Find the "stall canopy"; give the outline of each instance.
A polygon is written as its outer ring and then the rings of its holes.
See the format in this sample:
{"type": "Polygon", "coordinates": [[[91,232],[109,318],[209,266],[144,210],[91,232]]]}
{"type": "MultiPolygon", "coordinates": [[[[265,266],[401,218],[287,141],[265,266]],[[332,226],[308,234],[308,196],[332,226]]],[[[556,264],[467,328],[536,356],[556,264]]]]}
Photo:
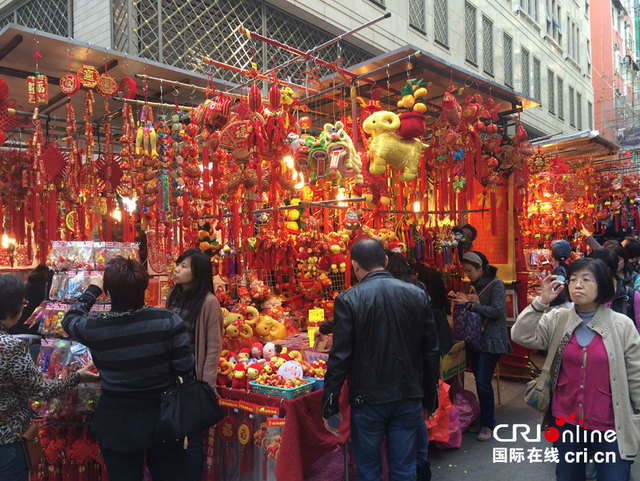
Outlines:
{"type": "Polygon", "coordinates": [[[541,154],[550,155],[558,154],[566,160],[570,162],[579,161],[597,163],[603,165],[614,163],[617,159],[617,154],[620,147],[601,136],[598,130],[587,130],[568,134],[558,134],[531,140],[534,150],[540,148],[541,154]]]}

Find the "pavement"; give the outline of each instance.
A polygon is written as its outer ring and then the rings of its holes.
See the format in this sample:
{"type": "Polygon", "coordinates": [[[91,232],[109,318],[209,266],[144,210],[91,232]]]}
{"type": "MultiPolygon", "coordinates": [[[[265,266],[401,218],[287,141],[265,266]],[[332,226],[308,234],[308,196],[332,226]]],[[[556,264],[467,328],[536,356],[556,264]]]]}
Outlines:
{"type": "MultiPolygon", "coordinates": [[[[537,463],[534,457],[531,463],[527,458],[527,452],[541,452],[553,446],[541,436],[541,442],[527,442],[519,435],[517,441],[512,443],[500,442],[493,438],[487,442],[476,441],[476,434],[463,433],[461,449],[445,450],[434,449],[432,442],[429,451],[433,481],[496,480],[538,481],[555,479],[555,463],[545,461],[543,456],[537,463]],[[524,457],[523,461],[494,462],[494,448],[507,448],[507,456],[514,455],[516,459],[519,453],[513,449],[521,450],[524,457]]],[[[540,419],[540,414],[525,403],[523,397],[525,381],[509,380],[503,377],[500,381],[501,393],[501,403],[496,405],[495,416],[498,424],[525,424],[537,429],[540,419]]],[[[475,383],[472,373],[466,372],[464,385],[466,389],[475,393],[475,383]]],[[[640,481],[640,464],[634,464],[631,468],[631,481],[640,481]]],[[[500,432],[505,438],[511,435],[511,430],[501,430],[500,432]]],[[[496,381],[494,377],[494,388],[497,403],[497,394],[496,381]]]]}

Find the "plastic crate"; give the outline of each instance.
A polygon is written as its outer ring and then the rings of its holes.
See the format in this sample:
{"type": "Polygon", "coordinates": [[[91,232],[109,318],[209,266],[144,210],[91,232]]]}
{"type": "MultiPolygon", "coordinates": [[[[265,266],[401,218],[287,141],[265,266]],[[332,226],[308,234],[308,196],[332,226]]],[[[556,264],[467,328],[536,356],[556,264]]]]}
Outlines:
{"type": "Polygon", "coordinates": [[[314,390],[314,381],[309,380],[309,383],[293,388],[283,388],[272,386],[268,386],[259,384],[255,381],[249,381],[249,384],[253,392],[270,396],[288,399],[292,399],[309,393],[314,390]]]}
{"type": "Polygon", "coordinates": [[[304,377],[304,379],[313,382],[313,387],[312,391],[315,391],[323,389],[324,383],[324,378],[304,377]]]}

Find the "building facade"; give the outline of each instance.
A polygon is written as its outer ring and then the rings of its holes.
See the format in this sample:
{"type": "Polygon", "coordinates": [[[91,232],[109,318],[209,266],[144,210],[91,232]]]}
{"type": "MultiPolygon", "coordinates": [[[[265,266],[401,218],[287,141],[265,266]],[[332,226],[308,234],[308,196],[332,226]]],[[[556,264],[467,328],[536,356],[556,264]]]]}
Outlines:
{"type": "MultiPolygon", "coordinates": [[[[532,137],[592,128],[594,114],[590,46],[593,29],[589,28],[593,8],[587,0],[510,0],[500,1],[474,0],[243,0],[188,1],[166,0],[0,0],[0,27],[11,22],[45,30],[190,70],[203,72],[208,69],[198,60],[204,55],[244,68],[254,61],[261,70],[288,58],[288,54],[235,33],[239,24],[305,51],[388,12],[393,16],[322,51],[321,56],[330,62],[343,58],[343,66],[347,67],[410,44],[450,63],[502,84],[539,102],[541,106],[523,111],[522,119],[532,137]]],[[[230,72],[214,71],[214,75],[228,81],[240,81],[230,72]]],[[[306,66],[298,64],[284,73],[294,79],[306,66]]]]}

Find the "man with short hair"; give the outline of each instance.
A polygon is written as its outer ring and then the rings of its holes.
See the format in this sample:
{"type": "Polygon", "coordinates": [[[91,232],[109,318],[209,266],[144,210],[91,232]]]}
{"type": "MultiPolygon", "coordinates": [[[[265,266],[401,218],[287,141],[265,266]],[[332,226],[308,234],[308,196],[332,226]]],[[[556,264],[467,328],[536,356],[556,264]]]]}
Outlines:
{"type": "Polygon", "coordinates": [[[352,445],[357,467],[357,481],[381,480],[382,475],[381,445],[386,435],[389,481],[414,480],[416,475],[416,435],[421,416],[431,415],[437,410],[439,365],[438,336],[430,306],[424,291],[416,286],[394,278],[385,270],[387,259],[383,246],[377,239],[365,238],[357,241],[351,248],[352,267],[360,283],[336,297],[334,308],[334,337],[325,379],[322,406],[325,427],[334,434],[341,419],[339,412],[339,398],[344,379],[348,378],[352,445]]]}

